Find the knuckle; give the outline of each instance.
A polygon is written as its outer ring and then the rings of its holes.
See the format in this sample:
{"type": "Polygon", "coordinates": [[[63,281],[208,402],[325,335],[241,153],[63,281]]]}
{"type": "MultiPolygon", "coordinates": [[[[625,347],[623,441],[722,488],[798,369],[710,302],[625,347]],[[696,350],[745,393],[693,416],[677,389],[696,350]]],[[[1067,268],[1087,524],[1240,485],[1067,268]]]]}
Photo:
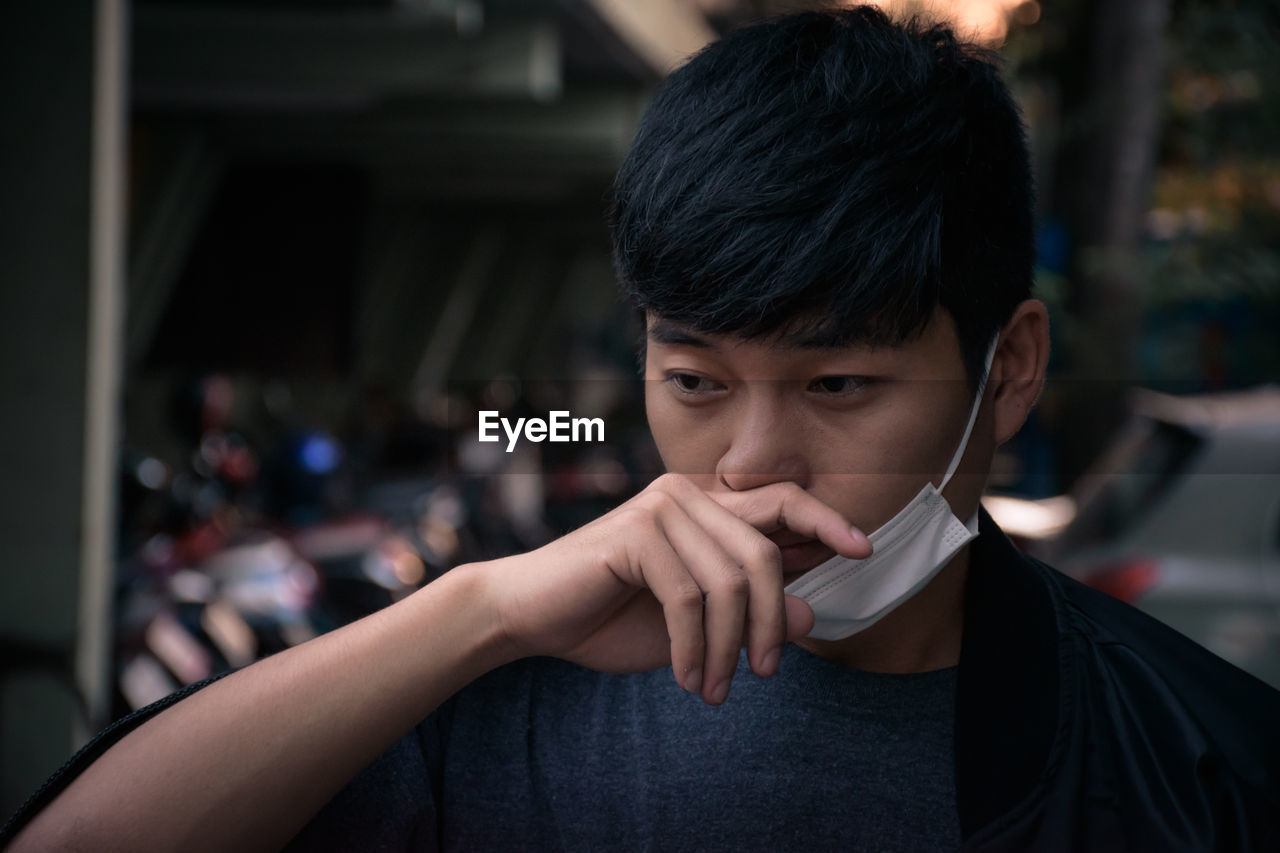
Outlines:
{"type": "Polygon", "coordinates": [[[660,492],[671,493],[681,491],[687,488],[689,484],[687,478],[679,474],[670,472],[666,472],[655,479],[650,488],[660,492]]]}
{"type": "Polygon", "coordinates": [[[805,493],[804,489],[797,483],[790,480],[773,483],[772,487],[776,490],[777,496],[783,500],[789,500],[805,493]]]}
{"type": "Polygon", "coordinates": [[[781,567],[781,550],[773,541],[763,537],[759,537],[752,540],[747,546],[750,564],[771,570],[781,567]]]}
{"type": "Polygon", "coordinates": [[[619,517],[622,529],[644,537],[650,537],[655,531],[658,525],[653,513],[642,508],[636,507],[619,517]]]}
{"type": "Polygon", "coordinates": [[[639,518],[643,514],[634,502],[618,507],[612,515],[612,519],[623,527],[624,529],[639,518]]]}
{"type": "MultiPolygon", "coordinates": [[[[672,502],[671,496],[660,490],[646,490],[633,499],[633,505],[638,516],[648,520],[664,511],[672,502]]],[[[633,523],[640,519],[632,519],[633,523]]]]}
{"type": "Polygon", "coordinates": [[[675,501],[674,497],[667,491],[663,490],[656,490],[647,494],[647,502],[650,507],[657,511],[661,511],[666,509],[673,505],[675,501]]]}
{"type": "Polygon", "coordinates": [[[701,609],[703,605],[703,591],[695,584],[691,582],[679,584],[674,591],[670,605],[678,609],[701,609]]]}
{"type": "Polygon", "coordinates": [[[804,488],[793,482],[782,483],[781,502],[785,511],[790,510],[794,511],[809,502],[810,495],[804,488]]]}
{"type": "Polygon", "coordinates": [[[725,576],[716,585],[716,592],[721,596],[728,597],[736,601],[746,599],[749,594],[750,585],[745,575],[735,572],[725,576]]]}

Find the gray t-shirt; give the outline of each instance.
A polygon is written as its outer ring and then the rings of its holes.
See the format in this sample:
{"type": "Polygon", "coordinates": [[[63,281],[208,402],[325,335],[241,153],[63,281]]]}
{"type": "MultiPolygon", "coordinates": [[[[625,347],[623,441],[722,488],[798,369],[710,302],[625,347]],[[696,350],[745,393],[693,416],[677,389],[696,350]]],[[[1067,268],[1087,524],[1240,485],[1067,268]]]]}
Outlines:
{"type": "Polygon", "coordinates": [[[874,674],[848,669],[788,644],[777,676],[764,680],[751,674],[743,656],[727,703],[713,708],[677,687],[669,669],[633,676],[603,675],[552,659],[532,659],[503,667],[470,685],[353,780],[297,837],[290,849],[427,850],[733,850],[803,848],[886,851],[941,851],[960,847],[954,792],[953,719],[956,668],[909,675],[874,674]]]}

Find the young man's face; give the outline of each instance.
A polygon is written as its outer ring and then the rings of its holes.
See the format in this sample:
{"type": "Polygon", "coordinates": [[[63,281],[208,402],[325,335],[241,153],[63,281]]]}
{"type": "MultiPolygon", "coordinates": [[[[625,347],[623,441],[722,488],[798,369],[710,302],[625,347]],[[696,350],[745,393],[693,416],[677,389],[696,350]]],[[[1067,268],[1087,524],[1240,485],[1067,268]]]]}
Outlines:
{"type": "MultiPolygon", "coordinates": [[[[939,308],[921,336],[895,348],[818,348],[696,333],[650,315],[647,320],[646,406],[650,427],[667,470],[686,475],[707,491],[740,490],[791,480],[842,513],[868,534],[897,513],[929,481],[939,483],[961,439],[974,398],[966,378],[954,325],[948,313],[939,308]]],[[[786,582],[832,555],[821,543],[805,542],[799,535],[781,531],[771,536],[782,548],[786,582]]],[[[944,493],[962,518],[974,511],[984,477],[957,477],[944,493]]],[[[959,471],[987,470],[981,455],[990,453],[989,444],[977,440],[977,427],[959,471]]]]}

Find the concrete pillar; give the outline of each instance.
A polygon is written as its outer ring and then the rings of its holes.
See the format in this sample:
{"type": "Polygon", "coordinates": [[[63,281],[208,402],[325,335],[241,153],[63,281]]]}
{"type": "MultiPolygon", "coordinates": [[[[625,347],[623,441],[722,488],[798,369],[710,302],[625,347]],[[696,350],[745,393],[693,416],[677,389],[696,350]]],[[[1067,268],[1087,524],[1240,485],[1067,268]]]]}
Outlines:
{"type": "Polygon", "coordinates": [[[123,283],[126,0],[61,0],[55,3],[10,3],[0,28],[0,123],[0,303],[0,498],[0,809],[6,816],[95,729],[106,721],[112,688],[109,671],[116,451],[118,438],[123,283]]]}

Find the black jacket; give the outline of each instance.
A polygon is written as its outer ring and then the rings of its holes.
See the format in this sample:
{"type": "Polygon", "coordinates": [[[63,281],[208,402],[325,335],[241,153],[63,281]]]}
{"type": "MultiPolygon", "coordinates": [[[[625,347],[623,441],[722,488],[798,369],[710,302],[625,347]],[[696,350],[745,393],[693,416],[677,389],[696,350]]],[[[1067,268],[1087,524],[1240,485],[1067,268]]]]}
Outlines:
{"type": "Polygon", "coordinates": [[[956,711],[957,802],[966,851],[1280,851],[1280,693],[1135,608],[1076,582],[1017,551],[984,511],[970,561],[956,711]]]}
{"type": "MultiPolygon", "coordinates": [[[[1017,551],[984,511],[970,561],[955,714],[956,798],[965,851],[1280,851],[1280,693],[1130,606],[1080,584],[1017,551]]],[[[205,683],[188,688],[113,725],[78,753],[0,831],[2,845],[89,763],[143,721],[205,683]]]]}

